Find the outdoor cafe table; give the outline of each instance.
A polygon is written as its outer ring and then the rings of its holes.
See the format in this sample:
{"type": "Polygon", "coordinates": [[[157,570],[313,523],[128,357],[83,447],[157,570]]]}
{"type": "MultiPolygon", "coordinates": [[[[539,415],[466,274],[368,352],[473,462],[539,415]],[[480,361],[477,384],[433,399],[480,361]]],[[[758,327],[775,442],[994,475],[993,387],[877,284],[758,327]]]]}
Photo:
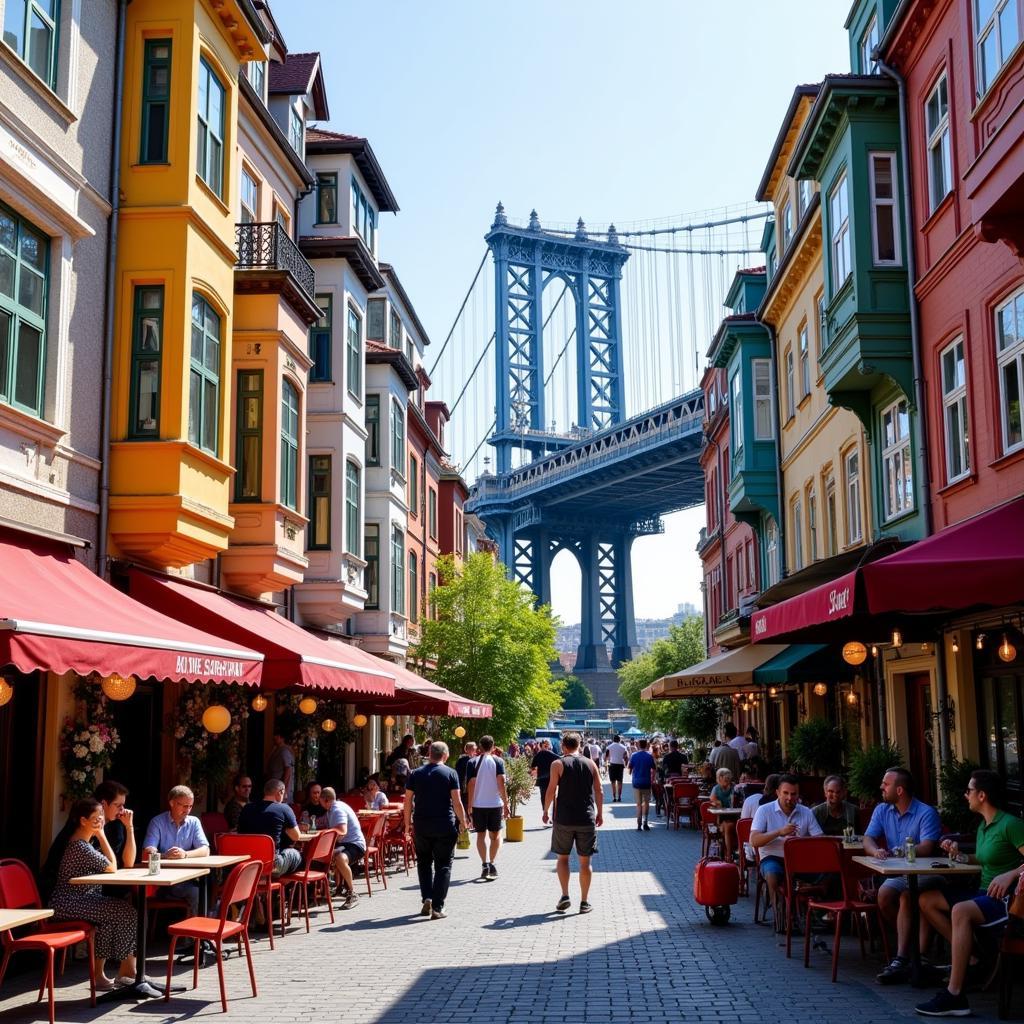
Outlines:
{"type": "Polygon", "coordinates": [[[742,812],[742,808],[710,808],[708,813],[709,813],[719,818],[739,818],[742,812]]]}
{"type": "MultiPolygon", "coordinates": [[[[149,886],[168,888],[179,883],[209,876],[210,868],[193,868],[191,861],[188,867],[152,875],[147,868],[119,869],[113,872],[81,876],[70,879],[70,884],[83,885],[124,886],[144,889],[149,886]]],[[[150,985],[145,976],[147,952],[146,946],[148,926],[147,901],[143,892],[137,916],[136,973],[135,984],[104,993],[102,999],[107,1000],[156,998],[162,996],[163,992],[150,985]]],[[[162,867],[169,862],[160,862],[162,867]]]]}
{"type": "Polygon", "coordinates": [[[161,858],[161,868],[181,869],[200,868],[206,868],[211,869],[200,891],[202,896],[200,907],[200,916],[207,916],[213,876],[212,871],[241,863],[250,859],[248,855],[242,854],[234,855],[209,855],[199,858],[181,858],[175,859],[161,858]]]}
{"type": "Polygon", "coordinates": [[[911,986],[926,988],[930,981],[922,978],[919,941],[918,878],[923,875],[935,875],[964,877],[981,873],[980,864],[949,864],[946,858],[938,859],[934,856],[918,857],[914,863],[908,863],[905,858],[890,857],[885,859],[879,859],[872,856],[852,856],[852,861],[884,877],[906,877],[908,881],[908,897],[911,917],[910,934],[911,986]]]}
{"type": "Polygon", "coordinates": [[[52,917],[54,913],[53,909],[47,908],[31,908],[11,909],[0,908],[0,933],[52,917]]]}

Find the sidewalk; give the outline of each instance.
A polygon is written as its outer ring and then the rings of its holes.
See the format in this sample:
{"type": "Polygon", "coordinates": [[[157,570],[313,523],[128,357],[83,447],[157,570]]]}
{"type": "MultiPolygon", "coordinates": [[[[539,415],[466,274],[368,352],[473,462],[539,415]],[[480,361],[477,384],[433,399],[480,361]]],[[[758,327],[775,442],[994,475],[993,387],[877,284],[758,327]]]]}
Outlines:
{"type": "MultiPolygon", "coordinates": [[[[524,843],[504,845],[497,860],[498,880],[478,881],[480,865],[474,850],[457,855],[445,921],[418,917],[420,902],[414,872],[391,874],[387,893],[376,889],[350,912],[338,911],[335,925],[321,912],[308,936],[301,918],[272,953],[264,936],[253,943],[260,998],[252,1000],[244,965],[232,956],[225,967],[231,1021],[273,1021],[277,1024],[335,1024],[340,1020],[372,1024],[513,1024],[588,1024],[616,1020],[729,1022],[763,1024],[778,1021],[830,1022],[923,1020],[912,1011],[931,991],[880,987],[873,981],[882,959],[861,961],[855,936],[844,941],[837,985],[830,982],[830,953],[813,951],[810,970],[802,966],[802,943],[795,943],[792,961],[769,928],[752,924],[752,898],[740,900],[728,927],[712,927],[692,898],[692,872],[700,847],[698,832],[668,832],[658,818],[650,833],[638,833],[629,803],[605,805],[609,815],[601,832],[591,899],[595,912],[580,917],[578,888],[569,914],[553,912],[559,893],[547,830],[540,827],[537,797],[524,807],[528,827],[524,843]]],[[[221,1018],[215,969],[200,972],[200,988],[163,1000],[90,1009],[84,964],[77,963],[57,987],[57,1022],[221,1018]]],[[[0,991],[0,1020],[15,1024],[46,1019],[46,1004],[33,1002],[40,974],[34,970],[13,976],[0,991]]],[[[996,1020],[994,993],[970,996],[977,1019],[996,1020]]],[[[160,978],[166,960],[154,956],[147,973],[160,978]]],[[[175,978],[190,985],[190,971],[180,967],[175,978]]],[[[1024,990],[1015,1003],[1024,1014],[1024,990]]]]}

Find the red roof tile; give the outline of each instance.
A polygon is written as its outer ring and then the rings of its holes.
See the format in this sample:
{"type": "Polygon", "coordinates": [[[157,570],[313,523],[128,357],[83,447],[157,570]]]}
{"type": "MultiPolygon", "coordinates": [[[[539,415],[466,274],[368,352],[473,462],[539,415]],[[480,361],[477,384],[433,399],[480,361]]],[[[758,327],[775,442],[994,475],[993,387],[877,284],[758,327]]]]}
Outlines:
{"type": "Polygon", "coordinates": [[[753,275],[760,274],[765,274],[766,270],[764,266],[759,267],[740,269],[735,272],[738,274],[749,274],[753,275]]]}
{"type": "Polygon", "coordinates": [[[269,91],[272,94],[296,94],[309,92],[320,60],[320,55],[319,52],[289,53],[284,62],[270,62],[269,91]]]}

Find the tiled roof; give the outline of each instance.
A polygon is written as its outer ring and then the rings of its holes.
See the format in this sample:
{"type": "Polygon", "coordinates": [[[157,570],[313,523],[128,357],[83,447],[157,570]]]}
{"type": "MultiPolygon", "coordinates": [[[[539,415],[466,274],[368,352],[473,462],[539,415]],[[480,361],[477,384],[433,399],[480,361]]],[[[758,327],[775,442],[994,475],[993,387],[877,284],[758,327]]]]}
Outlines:
{"type": "Polygon", "coordinates": [[[754,275],[765,274],[766,270],[765,266],[759,266],[761,267],[747,268],[736,270],[736,274],[754,275]]]}
{"type": "Polygon", "coordinates": [[[386,353],[399,351],[378,340],[367,339],[366,344],[367,351],[386,353]]]}
{"type": "Polygon", "coordinates": [[[320,59],[319,52],[310,52],[306,53],[289,53],[284,62],[270,62],[269,91],[272,94],[295,94],[308,92],[320,59]]]}
{"type": "Polygon", "coordinates": [[[339,141],[355,143],[367,143],[366,139],[358,136],[330,131],[317,126],[309,126],[306,130],[306,137],[307,143],[316,142],[322,142],[339,141]]]}

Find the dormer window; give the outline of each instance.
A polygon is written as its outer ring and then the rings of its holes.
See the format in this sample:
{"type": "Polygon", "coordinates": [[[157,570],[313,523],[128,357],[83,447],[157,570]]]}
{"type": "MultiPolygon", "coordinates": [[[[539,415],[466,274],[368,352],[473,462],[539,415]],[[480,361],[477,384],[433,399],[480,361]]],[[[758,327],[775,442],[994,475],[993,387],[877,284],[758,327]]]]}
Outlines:
{"type": "Polygon", "coordinates": [[[338,220],[337,213],[337,173],[317,173],[317,224],[337,224],[338,220]]]}
{"type": "Polygon", "coordinates": [[[376,212],[363,192],[354,177],[351,184],[352,204],[352,230],[361,237],[372,252],[374,248],[374,239],[376,227],[376,212]]]}

